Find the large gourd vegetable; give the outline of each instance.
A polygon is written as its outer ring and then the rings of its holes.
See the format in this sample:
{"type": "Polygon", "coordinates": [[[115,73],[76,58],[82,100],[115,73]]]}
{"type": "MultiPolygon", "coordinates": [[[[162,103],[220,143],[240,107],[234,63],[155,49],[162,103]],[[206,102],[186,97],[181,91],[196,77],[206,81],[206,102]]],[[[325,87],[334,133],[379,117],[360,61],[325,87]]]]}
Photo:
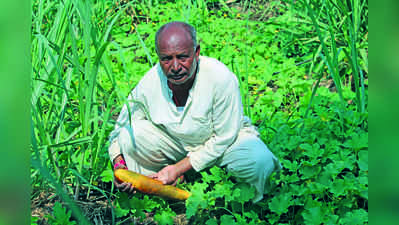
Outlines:
{"type": "Polygon", "coordinates": [[[156,180],[135,172],[124,169],[116,169],[114,172],[115,178],[120,182],[131,183],[134,188],[144,193],[151,194],[166,198],[177,200],[185,200],[192,194],[189,192],[181,189],[170,185],[165,185],[160,181],[156,180]]]}

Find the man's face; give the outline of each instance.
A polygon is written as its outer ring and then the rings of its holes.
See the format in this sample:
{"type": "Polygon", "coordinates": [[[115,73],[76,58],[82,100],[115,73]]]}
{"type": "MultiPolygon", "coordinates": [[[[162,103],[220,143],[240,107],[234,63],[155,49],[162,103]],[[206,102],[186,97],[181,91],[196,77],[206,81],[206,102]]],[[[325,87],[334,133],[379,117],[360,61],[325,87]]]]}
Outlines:
{"type": "Polygon", "coordinates": [[[158,54],[161,68],[163,72],[171,83],[178,85],[184,84],[191,79],[196,71],[196,69],[200,50],[198,45],[195,50],[191,38],[187,32],[183,30],[167,30],[161,34],[158,39],[158,54]]]}

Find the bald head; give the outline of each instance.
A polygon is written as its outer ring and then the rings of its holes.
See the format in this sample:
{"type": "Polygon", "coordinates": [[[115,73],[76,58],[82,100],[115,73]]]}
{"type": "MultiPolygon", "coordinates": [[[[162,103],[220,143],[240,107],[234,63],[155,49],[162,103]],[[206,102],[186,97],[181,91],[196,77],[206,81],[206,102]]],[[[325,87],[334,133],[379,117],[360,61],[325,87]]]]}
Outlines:
{"type": "Polygon", "coordinates": [[[191,42],[193,49],[197,46],[196,33],[195,28],[190,25],[186,23],[182,22],[180,22],[174,21],[176,22],[171,22],[164,25],[156,32],[155,41],[156,52],[159,53],[159,49],[160,41],[167,41],[165,42],[172,41],[178,43],[182,41],[187,42],[191,42]]]}

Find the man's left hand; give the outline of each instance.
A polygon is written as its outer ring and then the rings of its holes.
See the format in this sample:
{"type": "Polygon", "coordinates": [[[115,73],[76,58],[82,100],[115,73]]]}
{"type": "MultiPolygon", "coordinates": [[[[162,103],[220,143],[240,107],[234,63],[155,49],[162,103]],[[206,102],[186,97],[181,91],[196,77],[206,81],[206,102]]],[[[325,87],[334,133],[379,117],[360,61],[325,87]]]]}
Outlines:
{"type": "Polygon", "coordinates": [[[150,178],[156,179],[160,181],[164,184],[170,184],[175,185],[177,181],[177,179],[179,175],[177,172],[177,167],[176,169],[175,165],[169,165],[165,167],[157,173],[149,175],[150,178]]]}
{"type": "Polygon", "coordinates": [[[175,164],[166,166],[157,173],[148,176],[154,179],[160,180],[163,184],[171,184],[175,186],[178,180],[179,177],[182,181],[184,178],[183,174],[189,170],[193,168],[189,160],[189,157],[187,157],[175,164]]]}

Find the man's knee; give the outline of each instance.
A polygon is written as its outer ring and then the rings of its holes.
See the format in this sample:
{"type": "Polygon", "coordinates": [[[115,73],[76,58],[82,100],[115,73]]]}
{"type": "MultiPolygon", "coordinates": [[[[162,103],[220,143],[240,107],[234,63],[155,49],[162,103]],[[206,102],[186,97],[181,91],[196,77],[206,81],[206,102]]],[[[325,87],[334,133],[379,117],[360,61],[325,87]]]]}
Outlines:
{"type": "Polygon", "coordinates": [[[121,149],[122,153],[124,153],[128,152],[133,153],[135,152],[137,148],[135,142],[135,140],[132,127],[128,126],[124,126],[126,127],[121,128],[118,139],[118,142],[121,149]]]}
{"type": "Polygon", "coordinates": [[[135,154],[138,150],[138,149],[141,144],[137,142],[153,143],[155,143],[148,140],[149,137],[152,136],[150,130],[152,125],[150,121],[144,120],[134,120],[136,121],[132,121],[131,125],[126,126],[122,128],[120,132],[118,141],[123,151],[127,151],[131,154],[135,154]]]}
{"type": "Polygon", "coordinates": [[[227,159],[227,169],[232,172],[235,176],[242,177],[246,177],[246,180],[256,180],[263,176],[270,174],[274,170],[275,166],[275,159],[274,155],[270,152],[266,145],[258,138],[252,138],[245,141],[237,148],[233,150],[230,155],[231,159],[227,159]]]}

